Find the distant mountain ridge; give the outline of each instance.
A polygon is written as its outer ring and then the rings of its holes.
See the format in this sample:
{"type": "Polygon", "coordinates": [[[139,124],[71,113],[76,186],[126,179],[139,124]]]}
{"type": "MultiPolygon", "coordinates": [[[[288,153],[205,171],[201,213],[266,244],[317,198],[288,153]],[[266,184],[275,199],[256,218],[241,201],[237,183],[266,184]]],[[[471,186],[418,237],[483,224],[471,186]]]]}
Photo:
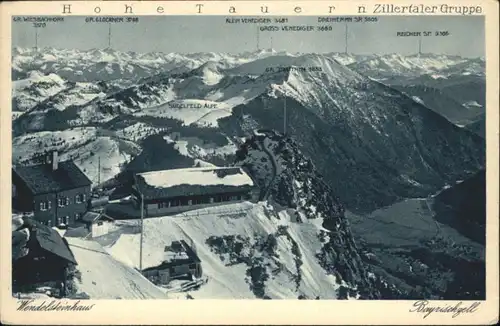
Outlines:
{"type": "Polygon", "coordinates": [[[427,53],[429,54],[400,55],[402,54],[388,54],[374,57],[358,62],[351,63],[349,67],[366,75],[376,78],[390,78],[395,76],[416,77],[414,76],[428,75],[435,79],[445,78],[450,75],[461,74],[469,75],[471,74],[484,75],[485,63],[484,58],[465,58],[457,56],[427,53]]]}
{"type": "MultiPolygon", "coordinates": [[[[50,96],[45,100],[42,109],[20,115],[13,123],[14,135],[37,131],[63,130],[69,128],[91,126],[103,129],[108,122],[126,119],[125,127],[138,123],[146,123],[148,130],[167,129],[184,132],[190,128],[200,129],[199,120],[209,129],[202,129],[205,136],[221,133],[230,139],[246,137],[256,128],[283,130],[283,102],[287,101],[288,131],[292,137],[297,137],[300,148],[307,155],[314,158],[317,167],[346,204],[353,210],[369,210],[389,204],[403,197],[423,196],[442,187],[445,183],[464,178],[484,166],[484,144],[481,138],[452,124],[426,107],[426,104],[353,70],[328,55],[310,54],[297,55],[271,52],[259,52],[260,58],[248,59],[241,64],[229,67],[210,61],[179,73],[179,67],[174,72],[162,71],[152,76],[139,78],[133,85],[125,87],[113,86],[112,81],[101,84],[100,92],[86,103],[71,105],[56,111],[50,96]],[[188,106],[192,109],[177,109],[188,106]],[[288,67],[299,68],[279,70],[288,67]]],[[[191,151],[189,155],[202,156],[191,151]]],[[[168,56],[178,58],[173,53],[168,56]]]]}

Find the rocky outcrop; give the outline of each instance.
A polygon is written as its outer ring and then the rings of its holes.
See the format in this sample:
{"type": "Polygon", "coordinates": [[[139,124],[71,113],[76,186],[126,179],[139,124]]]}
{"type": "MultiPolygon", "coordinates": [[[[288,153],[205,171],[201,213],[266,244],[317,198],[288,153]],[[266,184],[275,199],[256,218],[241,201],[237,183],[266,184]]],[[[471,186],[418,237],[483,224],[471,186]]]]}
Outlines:
{"type": "MultiPolygon", "coordinates": [[[[312,220],[319,219],[323,229],[315,235],[321,240],[322,246],[316,253],[316,258],[325,271],[334,276],[339,287],[338,298],[343,299],[351,298],[372,299],[387,297],[397,297],[399,292],[393,287],[388,286],[382,279],[367,269],[360,256],[355,242],[352,236],[349,224],[344,214],[345,209],[323,178],[317,171],[312,161],[303,155],[295,141],[273,131],[260,131],[253,137],[247,140],[236,154],[237,162],[247,168],[261,186],[268,187],[268,200],[277,209],[291,209],[297,220],[307,222],[312,220]],[[262,143],[273,157],[266,157],[260,149],[258,143],[262,143]],[[276,164],[276,176],[271,171],[273,160],[276,164]]],[[[293,236],[288,235],[293,241],[293,236]]]]}

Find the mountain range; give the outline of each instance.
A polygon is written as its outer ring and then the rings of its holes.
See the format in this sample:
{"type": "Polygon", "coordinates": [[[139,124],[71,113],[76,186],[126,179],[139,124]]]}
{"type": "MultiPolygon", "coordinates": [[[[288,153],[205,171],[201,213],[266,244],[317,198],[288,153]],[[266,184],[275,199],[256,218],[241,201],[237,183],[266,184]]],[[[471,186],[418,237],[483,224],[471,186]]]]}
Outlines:
{"type": "MultiPolygon", "coordinates": [[[[349,220],[358,221],[375,214],[393,217],[392,209],[405,215],[418,198],[426,198],[458,182],[471,178],[485,167],[485,140],[473,126],[485,118],[484,59],[429,54],[405,56],[401,55],[300,54],[265,50],[237,54],[203,53],[190,54],[136,53],[94,49],[89,51],[48,49],[38,51],[16,48],[13,53],[12,75],[13,81],[13,164],[29,164],[35,162],[42,153],[58,149],[63,159],[72,158],[91,179],[124,194],[131,175],[139,171],[206,165],[248,164],[249,146],[256,141],[255,130],[268,130],[266,138],[282,147],[274,152],[275,157],[285,157],[280,166],[291,164],[290,171],[281,173],[268,190],[269,200],[277,205],[324,216],[324,228],[336,234],[330,245],[337,251],[340,244],[346,244],[346,265],[330,265],[338,253],[324,252],[320,258],[325,268],[352,286],[367,289],[366,297],[383,296],[380,291],[392,296],[410,293],[416,284],[433,296],[447,296],[445,292],[436,290],[436,284],[416,283],[388,268],[362,260],[354,242],[367,243],[366,236],[370,231],[363,222],[359,228],[349,226],[349,220]],[[314,163],[313,175],[301,180],[301,160],[314,163]],[[311,202],[298,203],[297,192],[305,192],[311,202]],[[294,185],[308,180],[313,184],[302,188],[294,185]],[[378,275],[373,281],[367,282],[368,272],[378,275]],[[324,193],[330,194],[323,200],[313,199],[324,193]],[[338,220],[331,220],[326,216],[337,216],[338,220]],[[388,290],[392,285],[399,290],[388,290]]],[[[460,224],[454,222],[436,206],[441,222],[452,230],[462,232],[460,224]]],[[[255,174],[266,165],[251,155],[255,174]]],[[[369,257],[374,250],[371,244],[363,247],[369,257]]],[[[396,261],[397,253],[391,253],[382,258],[396,261]]],[[[432,221],[435,213],[426,213],[426,218],[432,221]]],[[[412,245],[423,248],[412,239],[412,245]]],[[[263,185],[270,181],[262,177],[263,185]]]]}
{"type": "MultiPolygon", "coordinates": [[[[219,134],[229,139],[245,137],[256,127],[283,130],[284,107],[286,101],[288,133],[301,137],[302,150],[311,157],[315,157],[318,168],[341,196],[344,202],[355,210],[366,211],[387,205],[402,198],[420,196],[439,189],[445,184],[458,179],[463,179],[484,165],[484,146],[481,138],[446,121],[442,116],[458,120],[481,114],[457,103],[443,94],[430,91],[424,86],[405,86],[404,92],[375,80],[341,64],[331,56],[314,54],[297,55],[269,52],[259,52],[256,59],[246,59],[245,63],[234,66],[235,58],[226,56],[224,62],[207,61],[191,70],[187,69],[194,59],[183,59],[188,62],[184,74],[179,67],[147,77],[137,76],[138,80],[133,86],[119,87],[115,82],[70,82],[53,73],[43,76],[38,72],[30,72],[30,79],[15,81],[14,100],[31,107],[13,121],[13,133],[21,143],[27,132],[63,131],[73,128],[97,128],[98,134],[96,140],[121,144],[116,147],[129,152],[133,145],[120,145],[134,140],[116,135],[108,126],[120,122],[121,128],[132,128],[139,123],[145,126],[188,135],[193,126],[199,126],[198,134],[219,134]],[[32,89],[39,91],[41,101],[33,105],[32,89]],[[439,107],[442,115],[429,108],[427,102],[432,107],[439,107]],[[303,69],[281,69],[284,67],[298,67],[303,69]],[[455,160],[458,155],[464,159],[455,160]]],[[[126,54],[109,50],[80,53],[84,61],[101,60],[104,52],[118,62],[149,60],[151,56],[126,54]]],[[[416,62],[411,67],[430,62],[427,71],[438,68],[449,70],[452,64],[462,67],[465,60],[453,57],[444,63],[437,64],[442,57],[432,58],[409,57],[403,63],[416,62]]],[[[389,63],[403,61],[401,56],[389,56],[389,63]]],[[[162,62],[166,62],[165,57],[175,58],[177,65],[182,60],[173,55],[165,55],[162,62]]],[[[131,153],[119,153],[124,164],[131,153]]],[[[191,57],[204,58],[215,56],[198,54],[191,57]]]]}

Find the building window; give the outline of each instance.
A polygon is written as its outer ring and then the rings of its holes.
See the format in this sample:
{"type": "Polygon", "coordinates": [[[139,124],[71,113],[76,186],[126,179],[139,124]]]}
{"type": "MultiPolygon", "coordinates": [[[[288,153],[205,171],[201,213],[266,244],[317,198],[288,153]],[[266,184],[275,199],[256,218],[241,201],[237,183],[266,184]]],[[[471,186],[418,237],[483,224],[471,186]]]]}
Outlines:
{"type": "Polygon", "coordinates": [[[77,220],[77,221],[81,219],[81,214],[80,213],[76,213],[75,216],[75,220],[77,220]]]}
{"type": "Polygon", "coordinates": [[[214,202],[214,198],[212,197],[209,198],[209,203],[213,203],[214,202]]]}
{"type": "Polygon", "coordinates": [[[77,204],[85,202],[86,198],[86,195],[84,194],[79,194],[75,196],[75,203],[77,203],[77,204]]]}
{"type": "Polygon", "coordinates": [[[64,207],[65,205],[65,199],[63,198],[58,198],[58,206],[60,207],[64,207]]]}
{"type": "Polygon", "coordinates": [[[69,197],[66,197],[65,200],[65,205],[69,205],[70,203],[69,197]]]}
{"type": "Polygon", "coordinates": [[[103,224],[103,222],[102,221],[98,221],[97,225],[100,226],[104,225],[103,224]]]}
{"type": "Polygon", "coordinates": [[[160,209],[164,208],[169,207],[169,203],[167,202],[159,202],[158,205],[158,209],[160,209]]]}
{"type": "Polygon", "coordinates": [[[65,216],[64,221],[65,219],[65,225],[69,225],[69,216],[65,216]]]}
{"type": "Polygon", "coordinates": [[[42,211],[46,211],[48,206],[47,203],[48,202],[40,202],[40,210],[42,211]]]}
{"type": "Polygon", "coordinates": [[[190,207],[193,203],[193,202],[190,198],[190,201],[189,199],[187,203],[190,207]]]}
{"type": "Polygon", "coordinates": [[[48,220],[47,222],[47,226],[51,227],[52,225],[52,220],[48,220]]]}
{"type": "Polygon", "coordinates": [[[57,225],[58,227],[61,223],[62,225],[62,220],[59,216],[57,219],[57,225]]]}

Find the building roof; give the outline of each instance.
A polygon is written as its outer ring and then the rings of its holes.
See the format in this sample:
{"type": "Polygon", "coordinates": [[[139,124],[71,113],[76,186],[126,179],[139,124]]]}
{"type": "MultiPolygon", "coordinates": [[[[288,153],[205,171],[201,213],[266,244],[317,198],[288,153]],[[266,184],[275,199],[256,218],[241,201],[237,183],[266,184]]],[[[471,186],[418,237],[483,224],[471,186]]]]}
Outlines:
{"type": "Polygon", "coordinates": [[[91,185],[92,183],[86,175],[75,165],[73,161],[69,160],[67,161],[59,162],[57,170],[54,171],[51,164],[42,164],[30,166],[21,166],[13,168],[13,173],[17,174],[19,177],[35,195],[39,194],[56,192],[91,185]]]}
{"type": "Polygon", "coordinates": [[[39,245],[43,249],[52,253],[72,263],[77,264],[76,260],[68,245],[61,236],[56,230],[50,227],[44,225],[35,221],[30,221],[32,231],[35,235],[36,240],[39,245]]]}
{"type": "Polygon", "coordinates": [[[161,269],[165,269],[170,267],[188,264],[198,263],[202,262],[198,256],[190,246],[183,240],[179,240],[182,247],[183,258],[179,259],[171,259],[163,261],[162,263],[156,266],[145,268],[144,271],[154,270],[161,269]]]}
{"type": "Polygon", "coordinates": [[[204,195],[218,193],[229,193],[235,191],[241,191],[243,187],[249,189],[254,186],[253,180],[239,167],[204,167],[198,168],[175,169],[140,173],[136,175],[136,180],[137,190],[143,195],[145,199],[168,198],[183,196],[204,195]]]}
{"type": "Polygon", "coordinates": [[[114,219],[103,213],[88,211],[82,217],[82,221],[89,223],[93,223],[99,220],[104,220],[113,221],[114,219]]]}

